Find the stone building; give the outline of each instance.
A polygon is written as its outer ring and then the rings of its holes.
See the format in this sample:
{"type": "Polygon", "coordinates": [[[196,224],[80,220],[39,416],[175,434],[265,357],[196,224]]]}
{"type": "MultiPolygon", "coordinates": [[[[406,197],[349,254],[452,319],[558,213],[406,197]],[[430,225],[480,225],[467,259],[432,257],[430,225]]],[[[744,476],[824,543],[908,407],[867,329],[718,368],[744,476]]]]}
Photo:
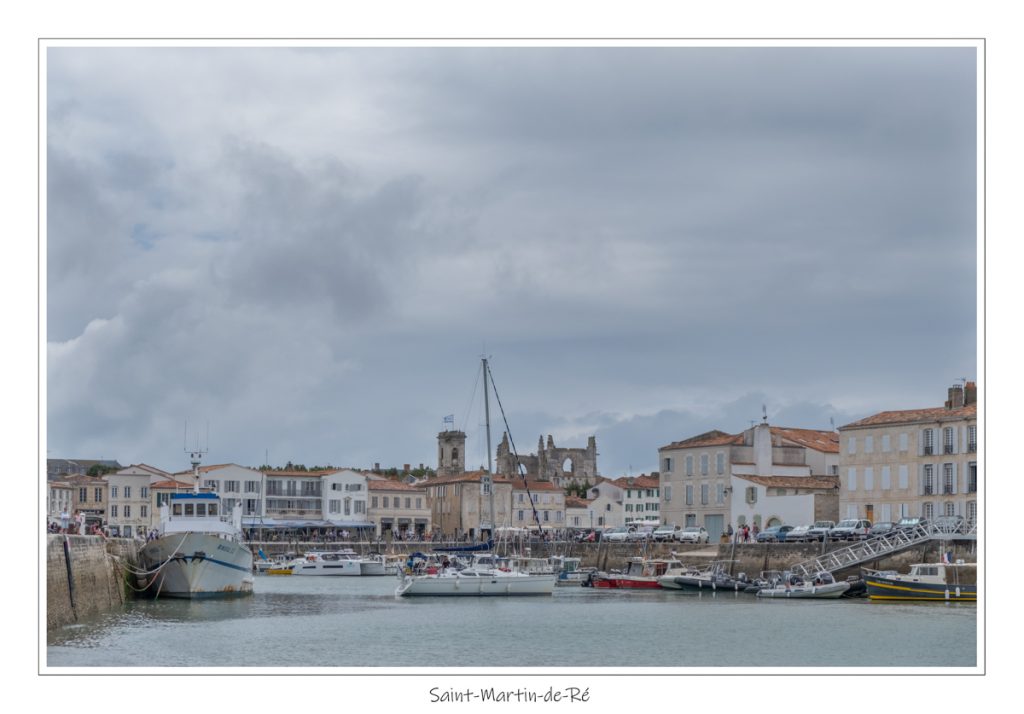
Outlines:
{"type": "Polygon", "coordinates": [[[431,530],[431,509],[426,489],[397,480],[373,477],[368,479],[369,499],[368,519],[374,524],[376,536],[385,536],[390,532],[394,534],[407,534],[411,531],[420,537],[431,530]]]}
{"type": "MultiPolygon", "coordinates": [[[[580,484],[594,484],[598,475],[596,441],[594,436],[589,437],[587,448],[576,448],[556,447],[552,436],[548,434],[546,446],[543,437],[539,437],[537,454],[519,455],[519,462],[524,468],[527,479],[548,481],[561,488],[573,483],[580,484]]],[[[496,474],[500,475],[513,476],[521,476],[521,472],[517,472],[515,454],[512,453],[507,433],[505,433],[497,448],[496,474]]]]}
{"type": "Polygon", "coordinates": [[[661,512],[663,522],[684,526],[703,525],[715,540],[730,524],[766,526],[775,523],[801,524],[820,519],[836,520],[838,516],[838,436],[835,432],[771,426],[766,422],[734,435],[715,430],[661,447],[659,454],[661,465],[661,512]]]}
{"type": "Polygon", "coordinates": [[[466,435],[463,431],[447,430],[438,434],[438,459],[437,476],[442,477],[454,476],[465,472],[465,449],[466,435]]]}
{"type": "Polygon", "coordinates": [[[447,536],[460,537],[464,535],[471,539],[478,539],[489,535],[494,524],[500,527],[511,523],[510,512],[513,485],[511,481],[503,477],[497,476],[491,479],[485,469],[451,476],[439,476],[424,483],[431,509],[431,528],[447,536]],[[490,508],[491,496],[490,489],[494,490],[493,497],[495,519],[491,518],[490,508]]]}
{"type": "Polygon", "coordinates": [[[840,509],[844,517],[860,517],[875,521],[894,521],[904,516],[920,516],[930,519],[943,515],[960,515],[973,524],[978,518],[977,423],[977,387],[973,381],[949,388],[947,400],[943,406],[920,409],[881,412],[840,427],[840,474],[841,482],[840,509]]]}
{"type": "Polygon", "coordinates": [[[528,480],[525,484],[521,479],[513,479],[511,513],[512,517],[510,525],[516,528],[551,530],[559,530],[566,527],[565,516],[565,495],[562,489],[549,481],[528,480]]]}

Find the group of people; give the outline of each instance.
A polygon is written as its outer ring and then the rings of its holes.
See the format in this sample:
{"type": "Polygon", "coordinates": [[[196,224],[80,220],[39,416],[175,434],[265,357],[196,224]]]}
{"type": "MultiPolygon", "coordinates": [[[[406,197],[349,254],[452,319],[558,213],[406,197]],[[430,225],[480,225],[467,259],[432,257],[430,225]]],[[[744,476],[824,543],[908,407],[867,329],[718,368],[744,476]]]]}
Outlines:
{"type": "Polygon", "coordinates": [[[752,526],[745,524],[741,524],[735,531],[730,523],[725,534],[729,540],[734,540],[738,543],[747,543],[755,541],[760,529],[756,523],[752,526]]]}

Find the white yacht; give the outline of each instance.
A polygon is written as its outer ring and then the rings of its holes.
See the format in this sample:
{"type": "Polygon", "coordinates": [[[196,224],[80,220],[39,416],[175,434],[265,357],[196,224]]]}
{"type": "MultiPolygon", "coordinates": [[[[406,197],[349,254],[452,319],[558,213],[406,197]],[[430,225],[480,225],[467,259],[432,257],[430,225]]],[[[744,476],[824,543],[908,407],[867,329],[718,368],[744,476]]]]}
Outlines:
{"type": "Polygon", "coordinates": [[[143,572],[139,577],[141,586],[150,594],[156,596],[188,598],[251,594],[253,587],[253,554],[242,541],[241,508],[237,506],[231,515],[222,513],[220,497],[214,493],[171,493],[169,502],[160,506],[161,521],[157,538],[147,543],[139,553],[143,572]]]}
{"type": "Polygon", "coordinates": [[[552,595],[557,577],[554,573],[542,574],[532,574],[517,570],[470,566],[460,570],[454,567],[438,569],[432,572],[401,574],[395,596],[497,596],[520,595],[552,595]]]}
{"type": "Polygon", "coordinates": [[[362,575],[362,559],[351,549],[334,551],[314,551],[308,552],[301,558],[293,562],[292,575],[318,576],[357,576],[362,575]]]}

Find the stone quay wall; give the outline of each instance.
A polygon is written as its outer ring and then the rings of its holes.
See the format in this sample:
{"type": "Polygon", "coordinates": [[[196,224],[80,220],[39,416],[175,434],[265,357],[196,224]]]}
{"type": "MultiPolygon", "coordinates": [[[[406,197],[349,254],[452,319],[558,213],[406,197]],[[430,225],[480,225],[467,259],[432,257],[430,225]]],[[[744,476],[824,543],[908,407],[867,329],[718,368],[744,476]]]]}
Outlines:
{"type": "MultiPolygon", "coordinates": [[[[522,548],[514,547],[515,551],[538,557],[557,555],[581,557],[583,567],[596,567],[603,570],[623,568],[630,557],[642,556],[650,558],[675,557],[686,564],[701,565],[715,560],[730,561],[733,574],[744,572],[750,577],[757,577],[762,571],[782,570],[819,556],[823,553],[846,547],[849,543],[827,543],[823,548],[821,543],[736,543],[703,545],[672,543],[651,543],[645,546],[635,543],[582,543],[550,542],[540,543],[535,541],[522,548]]],[[[837,572],[836,576],[841,579],[859,573],[862,567],[873,569],[894,569],[906,572],[912,563],[937,562],[943,552],[952,551],[954,559],[960,558],[967,562],[977,562],[976,542],[972,540],[946,541],[932,540],[910,549],[837,572]]],[[[287,553],[304,553],[308,551],[350,548],[361,554],[376,552],[403,554],[419,551],[427,553],[444,544],[427,542],[359,543],[340,542],[336,543],[270,542],[251,544],[254,554],[259,547],[270,557],[287,553]]]]}
{"type": "Polygon", "coordinates": [[[125,584],[123,564],[137,565],[140,542],[127,539],[105,539],[99,536],[48,535],[46,567],[46,619],[48,628],[62,626],[121,607],[129,595],[125,584]]]}

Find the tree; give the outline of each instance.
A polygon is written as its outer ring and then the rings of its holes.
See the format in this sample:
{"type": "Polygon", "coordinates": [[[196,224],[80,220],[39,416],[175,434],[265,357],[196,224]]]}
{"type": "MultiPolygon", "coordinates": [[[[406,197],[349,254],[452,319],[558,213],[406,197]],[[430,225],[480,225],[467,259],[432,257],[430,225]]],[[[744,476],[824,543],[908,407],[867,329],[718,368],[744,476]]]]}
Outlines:
{"type": "Polygon", "coordinates": [[[90,466],[87,472],[87,476],[93,477],[102,476],[117,471],[117,468],[107,465],[97,463],[90,466]]]}

